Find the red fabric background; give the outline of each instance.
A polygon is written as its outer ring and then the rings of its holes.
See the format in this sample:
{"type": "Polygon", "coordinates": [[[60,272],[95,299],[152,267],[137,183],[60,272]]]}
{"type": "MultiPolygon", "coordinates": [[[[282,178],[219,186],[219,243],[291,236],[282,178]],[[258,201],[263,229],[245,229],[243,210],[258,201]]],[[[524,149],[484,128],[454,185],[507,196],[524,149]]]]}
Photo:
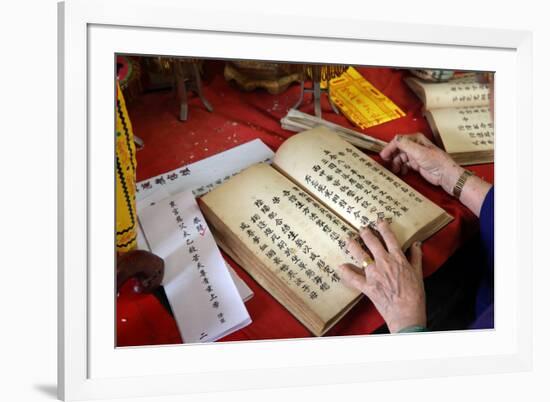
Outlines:
{"type": "MultiPolygon", "coordinates": [[[[197,97],[191,97],[188,122],[178,121],[179,106],[174,93],[164,92],[145,94],[129,105],[129,114],[136,134],[144,140],[146,146],[137,153],[138,169],[138,181],[151,177],[210,156],[258,137],[275,151],[285,139],[294,134],[282,129],[279,121],[298,99],[299,88],[296,84],[280,95],[271,95],[261,90],[245,93],[229,85],[223,78],[223,63],[211,62],[206,67],[204,94],[214,108],[213,114],[206,111],[197,97]]],[[[182,342],[174,320],[154,296],[133,294],[131,281],[121,289],[117,298],[117,346],[169,344],[182,342]]],[[[423,263],[425,276],[432,274],[468,239],[478,230],[477,219],[471,212],[441,190],[430,185],[415,173],[410,173],[402,177],[406,182],[446,210],[456,219],[423,244],[423,263]]],[[[243,329],[226,337],[222,341],[294,338],[312,336],[308,330],[228,257],[224,255],[239,275],[254,292],[254,297],[245,304],[254,322],[243,329]]],[[[403,83],[402,78],[406,71],[384,68],[358,68],[364,77],[399,106],[406,113],[405,117],[365,130],[367,134],[388,141],[397,133],[421,132],[432,139],[432,134],[421,112],[422,104],[403,83]]],[[[370,301],[363,298],[327,335],[354,335],[371,333],[384,323],[370,301]]],[[[350,124],[345,117],[334,114],[325,99],[323,107],[323,118],[347,127],[362,131],[350,124]]],[[[493,164],[470,167],[479,176],[493,182],[493,164]]],[[[300,110],[313,114],[313,106],[306,97],[307,103],[300,110]]]]}

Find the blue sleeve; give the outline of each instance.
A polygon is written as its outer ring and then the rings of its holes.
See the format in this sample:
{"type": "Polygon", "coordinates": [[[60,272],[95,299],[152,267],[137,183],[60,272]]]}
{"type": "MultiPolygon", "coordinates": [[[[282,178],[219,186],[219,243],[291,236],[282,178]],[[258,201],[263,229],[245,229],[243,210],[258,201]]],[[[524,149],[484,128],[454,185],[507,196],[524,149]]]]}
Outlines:
{"type": "Polygon", "coordinates": [[[482,206],[480,213],[480,235],[486,258],[487,259],[479,264],[484,268],[481,274],[481,280],[476,299],[476,319],[470,328],[494,328],[494,186],[487,194],[482,206]]]}
{"type": "Polygon", "coordinates": [[[487,194],[481,208],[480,215],[480,232],[481,238],[487,259],[487,264],[490,271],[494,272],[494,185],[487,194]]]}

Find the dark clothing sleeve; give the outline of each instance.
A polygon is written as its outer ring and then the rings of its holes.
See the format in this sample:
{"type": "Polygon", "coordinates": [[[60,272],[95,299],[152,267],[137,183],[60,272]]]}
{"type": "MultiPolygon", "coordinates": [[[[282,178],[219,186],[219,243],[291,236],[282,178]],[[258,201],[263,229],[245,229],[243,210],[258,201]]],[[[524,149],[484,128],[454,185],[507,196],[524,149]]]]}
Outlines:
{"type": "Polygon", "coordinates": [[[479,329],[486,328],[494,328],[494,186],[487,194],[482,206],[480,213],[480,233],[486,258],[487,259],[479,264],[483,270],[482,277],[476,300],[476,319],[471,328],[479,329]]]}
{"type": "Polygon", "coordinates": [[[487,258],[488,267],[492,273],[494,270],[494,188],[493,186],[487,194],[482,206],[480,213],[480,229],[481,237],[487,258]]]}

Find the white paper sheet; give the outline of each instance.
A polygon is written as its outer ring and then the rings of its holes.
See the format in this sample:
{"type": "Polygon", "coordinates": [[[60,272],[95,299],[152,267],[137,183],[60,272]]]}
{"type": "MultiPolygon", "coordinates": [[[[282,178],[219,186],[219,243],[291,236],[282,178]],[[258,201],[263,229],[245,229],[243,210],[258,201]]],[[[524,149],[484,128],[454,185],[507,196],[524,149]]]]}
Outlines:
{"type": "Polygon", "coordinates": [[[147,245],[139,220],[140,212],[145,208],[149,206],[155,205],[155,203],[170,196],[170,195],[163,187],[159,187],[142,199],[136,202],[136,208],[138,216],[137,241],[137,245],[138,249],[148,250],[151,251],[151,248],[147,245]]]}
{"type": "MultiPolygon", "coordinates": [[[[158,187],[146,197],[136,202],[136,207],[138,215],[138,222],[139,220],[140,212],[146,207],[154,205],[158,202],[170,196],[164,187],[158,187]]],[[[227,267],[240,295],[242,300],[246,302],[251,299],[254,295],[253,291],[246,284],[226,262],[227,267]]],[[[141,227],[141,222],[138,226],[137,241],[138,249],[142,249],[152,251],[151,248],[147,243],[141,227]]]]}
{"type": "Polygon", "coordinates": [[[226,265],[233,280],[235,284],[243,302],[245,302],[251,299],[254,295],[253,291],[249,288],[247,284],[242,280],[234,270],[232,267],[230,267],[226,262],[226,265]]]}
{"type": "Polygon", "coordinates": [[[157,202],[162,200],[172,195],[163,187],[157,187],[154,191],[150,192],[147,196],[139,200],[136,200],[136,208],[138,215],[145,208],[149,206],[153,205],[157,202]]]}
{"type": "Polygon", "coordinates": [[[160,187],[164,188],[168,194],[173,195],[182,191],[191,190],[196,197],[203,195],[244,169],[256,163],[263,162],[271,163],[274,154],[259,138],[189,165],[178,168],[166,173],[137,183],[136,190],[136,198],[138,202],[153,193],[160,187]]]}
{"type": "Polygon", "coordinates": [[[140,220],[146,242],[154,253],[164,259],[165,265],[164,288],[182,337],[185,343],[214,341],[249,324],[251,320],[219,250],[191,191],[188,191],[166,198],[140,210],[140,220]]]}

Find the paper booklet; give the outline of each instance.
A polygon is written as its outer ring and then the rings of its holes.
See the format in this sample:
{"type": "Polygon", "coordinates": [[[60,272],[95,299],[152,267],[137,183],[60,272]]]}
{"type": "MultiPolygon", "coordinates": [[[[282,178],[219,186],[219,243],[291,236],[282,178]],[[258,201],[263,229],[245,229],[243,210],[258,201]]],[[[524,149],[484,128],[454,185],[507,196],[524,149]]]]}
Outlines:
{"type": "Polygon", "coordinates": [[[373,224],[380,218],[388,220],[403,250],[417,240],[423,241],[453,220],[449,214],[369,157],[331,131],[322,126],[295,135],[285,141],[276,153],[273,165],[257,164],[245,170],[202,197],[199,204],[219,245],[263,287],[315,335],[320,336],[333,326],[360,298],[361,294],[344,286],[336,270],[337,265],[348,262],[357,264],[345,249],[346,237],[357,236],[360,227],[373,224]]]}
{"type": "Polygon", "coordinates": [[[185,343],[203,342],[211,342],[223,337],[251,323],[250,317],[223,258],[216,244],[193,195],[189,190],[163,199],[140,210],[140,224],[143,231],[144,240],[152,252],[165,260],[165,274],[162,283],[181,335],[185,343]]]}
{"type": "Polygon", "coordinates": [[[494,130],[492,118],[490,111],[490,90],[488,84],[479,83],[475,75],[440,83],[426,82],[416,78],[408,77],[404,80],[407,84],[424,103],[426,118],[434,134],[436,142],[451,155],[456,162],[462,165],[489,163],[494,162],[494,130]]]}
{"type": "MultiPolygon", "coordinates": [[[[136,203],[136,207],[138,215],[138,223],[140,219],[140,214],[143,209],[149,206],[155,205],[157,202],[171,196],[162,186],[156,188],[154,192],[150,194],[136,203]]],[[[243,301],[248,301],[253,297],[254,293],[226,262],[227,267],[243,301]]],[[[141,228],[141,225],[138,225],[137,244],[139,249],[152,251],[146,241],[141,228]]]]}
{"type": "Polygon", "coordinates": [[[190,189],[196,197],[201,196],[245,168],[259,162],[271,163],[274,153],[259,138],[251,141],[191,164],[183,166],[168,172],[137,183],[136,188],[136,198],[138,202],[154,192],[161,187],[171,195],[190,189]]]}
{"type": "MultiPolygon", "coordinates": [[[[136,188],[136,204],[139,220],[140,210],[146,206],[183,191],[192,191],[195,197],[199,197],[217,186],[247,167],[260,162],[271,163],[274,156],[274,152],[260,140],[256,139],[248,142],[189,165],[178,168],[168,172],[137,183],[136,188]]],[[[228,264],[229,270],[244,301],[248,301],[254,295],[252,291],[228,264]]],[[[137,244],[140,249],[150,249],[145,242],[141,227],[138,226],[137,244]]]]}
{"type": "Polygon", "coordinates": [[[337,77],[330,80],[330,89],[329,93],[332,100],[349,120],[358,127],[364,129],[397,119],[406,115],[396,104],[362,76],[360,72],[350,66],[344,73],[337,77]]]}

